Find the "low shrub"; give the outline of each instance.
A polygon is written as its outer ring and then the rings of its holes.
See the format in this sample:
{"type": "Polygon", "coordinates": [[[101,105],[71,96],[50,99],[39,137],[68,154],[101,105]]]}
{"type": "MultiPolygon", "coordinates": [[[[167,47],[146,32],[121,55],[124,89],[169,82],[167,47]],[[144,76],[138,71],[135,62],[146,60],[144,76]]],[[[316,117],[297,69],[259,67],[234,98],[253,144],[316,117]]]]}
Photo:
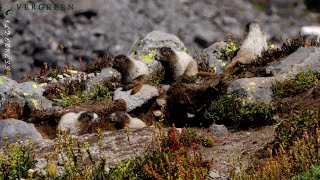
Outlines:
{"type": "Polygon", "coordinates": [[[293,140],[296,138],[301,138],[306,132],[310,133],[315,134],[315,130],[319,123],[320,119],[320,108],[314,108],[312,109],[304,109],[300,110],[292,111],[285,117],[283,121],[281,121],[275,131],[276,132],[276,136],[278,143],[283,144],[287,147],[287,146],[292,145],[293,140]]]}
{"type": "MultiPolygon", "coordinates": [[[[28,170],[35,167],[36,160],[35,162],[34,157],[32,153],[32,149],[31,140],[30,140],[26,143],[22,144],[19,139],[20,139],[20,136],[18,136],[18,142],[15,144],[11,144],[9,145],[7,144],[2,147],[4,152],[0,154],[0,179],[8,179],[12,180],[26,178],[28,177],[28,170]]],[[[7,137],[4,141],[8,141],[7,137]]]]}
{"type": "Polygon", "coordinates": [[[238,128],[243,129],[241,128],[257,127],[269,124],[273,122],[272,116],[276,109],[274,108],[272,104],[268,104],[261,102],[253,103],[249,103],[233,94],[228,94],[230,95],[225,95],[221,96],[218,100],[212,101],[209,107],[205,112],[204,116],[208,119],[212,119],[214,123],[219,124],[223,124],[230,127],[238,128]]]}
{"type": "Polygon", "coordinates": [[[283,98],[296,95],[300,93],[304,92],[313,87],[317,85],[318,81],[318,73],[315,72],[310,69],[307,70],[309,71],[303,72],[301,69],[301,73],[298,74],[295,79],[291,79],[280,82],[277,81],[273,83],[273,92],[275,97],[278,98],[283,98]]]}

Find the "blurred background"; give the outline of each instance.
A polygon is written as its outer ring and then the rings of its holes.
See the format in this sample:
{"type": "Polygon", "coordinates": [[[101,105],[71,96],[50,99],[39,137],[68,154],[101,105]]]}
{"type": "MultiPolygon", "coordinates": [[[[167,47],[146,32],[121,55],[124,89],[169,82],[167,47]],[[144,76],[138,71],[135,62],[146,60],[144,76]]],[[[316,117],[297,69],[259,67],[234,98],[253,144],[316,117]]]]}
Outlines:
{"type": "Polygon", "coordinates": [[[203,49],[215,42],[227,40],[227,32],[235,35],[238,39],[242,38],[246,23],[253,20],[258,21],[268,35],[268,43],[280,44],[287,38],[297,35],[302,26],[320,25],[320,0],[187,0],[78,0],[1,0],[0,13],[0,23],[5,30],[5,23],[10,26],[10,35],[5,34],[4,30],[0,32],[0,47],[1,52],[0,61],[0,73],[5,74],[5,53],[6,49],[4,45],[10,40],[10,64],[12,78],[18,80],[29,73],[39,71],[44,62],[48,63],[49,67],[65,66],[65,55],[74,66],[78,67],[80,57],[84,63],[93,62],[95,58],[110,53],[114,55],[122,53],[127,53],[137,37],[142,38],[148,33],[154,30],[163,30],[180,38],[191,52],[197,49],[203,49]],[[40,4],[57,4],[60,9],[56,10],[46,8],[39,10],[40,4]],[[72,4],[73,10],[61,10],[61,4],[67,6],[72,4]],[[64,47],[64,54],[58,47],[61,43],[64,47]],[[3,14],[11,8],[10,16],[3,14]],[[37,9],[32,9],[33,3],[37,9]],[[29,9],[25,8],[26,3],[29,9]]]}

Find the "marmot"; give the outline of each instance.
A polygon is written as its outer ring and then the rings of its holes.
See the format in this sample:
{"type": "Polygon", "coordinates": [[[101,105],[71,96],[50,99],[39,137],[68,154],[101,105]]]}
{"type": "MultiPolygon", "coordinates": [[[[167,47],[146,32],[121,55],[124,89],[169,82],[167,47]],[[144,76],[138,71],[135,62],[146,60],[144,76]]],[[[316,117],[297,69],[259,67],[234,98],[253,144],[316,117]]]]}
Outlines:
{"type": "Polygon", "coordinates": [[[193,76],[197,75],[202,76],[207,76],[211,77],[215,76],[215,73],[203,72],[198,72],[198,66],[196,61],[187,53],[183,51],[179,51],[169,47],[161,47],[158,51],[156,57],[155,55],[155,60],[156,60],[160,61],[165,71],[165,81],[168,82],[176,81],[180,78],[184,76],[193,76]]]}
{"type": "Polygon", "coordinates": [[[243,64],[248,64],[252,63],[253,60],[259,56],[261,56],[262,52],[267,50],[268,46],[266,38],[266,34],[260,26],[256,21],[252,21],[247,24],[246,27],[245,31],[244,40],[237,54],[233,59],[231,63],[226,66],[225,71],[227,73],[232,74],[233,69],[238,63],[243,64]]]}
{"type": "Polygon", "coordinates": [[[89,128],[94,124],[96,124],[100,123],[100,119],[97,114],[91,111],[82,111],[78,113],[74,113],[72,112],[66,114],[61,117],[58,127],[60,129],[61,133],[66,133],[66,132],[73,135],[79,135],[87,133],[89,128]]]}
{"type": "Polygon", "coordinates": [[[126,125],[131,129],[137,129],[147,127],[147,125],[141,120],[137,118],[133,118],[128,114],[124,111],[118,111],[114,113],[112,113],[109,117],[110,121],[114,123],[117,129],[121,129],[125,127],[126,125]]]}
{"type": "Polygon", "coordinates": [[[121,81],[124,86],[123,85],[123,90],[125,90],[132,89],[132,90],[131,94],[135,94],[137,92],[142,88],[142,86],[148,82],[150,73],[148,68],[146,64],[141,61],[137,60],[134,59],[126,55],[119,55],[114,58],[113,65],[113,67],[121,73],[122,77],[121,81]]]}

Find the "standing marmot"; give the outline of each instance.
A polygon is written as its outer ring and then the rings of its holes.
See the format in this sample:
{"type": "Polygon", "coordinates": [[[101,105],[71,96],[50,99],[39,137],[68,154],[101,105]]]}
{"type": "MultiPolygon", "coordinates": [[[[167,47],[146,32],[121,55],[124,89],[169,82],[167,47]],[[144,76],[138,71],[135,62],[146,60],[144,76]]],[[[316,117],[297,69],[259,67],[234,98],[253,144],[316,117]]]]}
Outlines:
{"type": "Polygon", "coordinates": [[[116,127],[116,128],[121,129],[125,127],[126,125],[131,129],[136,129],[143,128],[147,126],[143,121],[137,118],[133,118],[128,114],[124,111],[118,111],[116,112],[111,114],[109,118],[111,122],[115,123],[116,127]]]}
{"type": "Polygon", "coordinates": [[[197,75],[204,76],[208,76],[212,77],[215,76],[215,73],[203,72],[198,72],[198,66],[196,61],[187,53],[183,51],[174,50],[173,48],[167,47],[161,47],[158,51],[157,55],[155,56],[155,60],[156,60],[160,61],[165,70],[165,81],[168,82],[176,81],[180,78],[184,76],[193,76],[197,75]]]}
{"type": "Polygon", "coordinates": [[[97,114],[91,111],[82,111],[78,113],[74,113],[72,112],[66,114],[61,117],[58,127],[60,129],[61,133],[66,133],[66,132],[73,135],[79,135],[87,133],[89,128],[94,124],[96,124],[100,123],[100,119],[97,114]]]}
{"type": "Polygon", "coordinates": [[[123,90],[127,90],[133,88],[131,94],[134,94],[140,90],[144,84],[148,82],[150,73],[148,68],[147,65],[142,62],[138,60],[136,60],[126,55],[119,55],[114,58],[113,64],[113,68],[114,68],[120,72],[122,76],[122,83],[123,85],[124,83],[123,90]]]}
{"type": "Polygon", "coordinates": [[[255,21],[254,21],[247,23],[245,31],[244,40],[237,54],[233,59],[231,63],[226,66],[225,72],[231,74],[233,70],[233,68],[238,64],[236,63],[244,64],[248,64],[252,63],[253,60],[259,56],[261,56],[262,52],[267,50],[268,49],[268,45],[266,39],[266,34],[262,29],[259,24],[255,21]]]}

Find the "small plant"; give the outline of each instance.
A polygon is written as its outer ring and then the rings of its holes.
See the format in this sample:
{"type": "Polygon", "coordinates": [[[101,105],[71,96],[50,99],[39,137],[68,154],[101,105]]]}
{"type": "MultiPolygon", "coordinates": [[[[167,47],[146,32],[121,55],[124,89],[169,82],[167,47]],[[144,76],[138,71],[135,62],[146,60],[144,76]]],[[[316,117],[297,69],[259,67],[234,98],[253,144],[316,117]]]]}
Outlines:
{"type": "Polygon", "coordinates": [[[320,166],[318,165],[316,166],[311,166],[311,170],[304,173],[300,175],[293,178],[291,179],[294,180],[303,180],[320,179],[320,166]]]}
{"type": "Polygon", "coordinates": [[[213,101],[210,106],[205,112],[205,118],[212,119],[215,123],[220,124],[224,124],[227,126],[231,126],[237,128],[242,128],[257,127],[268,124],[273,123],[272,116],[275,111],[275,109],[271,104],[261,103],[263,102],[252,103],[246,102],[244,99],[240,98],[233,94],[228,95],[224,95],[217,100],[213,101]]]}
{"type": "Polygon", "coordinates": [[[23,108],[21,107],[20,106],[18,102],[16,101],[13,102],[13,103],[8,100],[4,100],[2,104],[4,108],[4,110],[0,115],[0,119],[14,118],[17,119],[21,118],[23,113],[23,108]]]}
{"type": "MultiPolygon", "coordinates": [[[[234,163],[231,163],[230,174],[231,179],[241,180],[245,179],[252,180],[258,179],[265,180],[292,179],[300,179],[303,177],[310,177],[310,174],[304,174],[302,173],[310,171],[310,167],[314,166],[318,166],[320,163],[320,147],[318,146],[320,138],[320,129],[316,128],[311,130],[317,134],[306,133],[302,138],[296,138],[290,143],[293,145],[285,149],[282,143],[275,156],[273,156],[272,152],[269,148],[269,157],[266,161],[264,166],[258,167],[250,166],[246,169],[240,161],[240,172],[236,172],[236,167],[234,163]],[[302,174],[301,178],[292,178],[302,174]]],[[[314,176],[315,175],[320,172],[314,172],[314,176]]]]}
{"type": "Polygon", "coordinates": [[[31,141],[29,138],[28,142],[22,144],[20,141],[20,136],[17,137],[18,141],[16,144],[12,144],[8,145],[8,139],[9,138],[5,137],[6,144],[3,147],[3,152],[0,156],[0,179],[18,179],[27,178],[28,176],[28,170],[34,168],[35,166],[36,161],[34,160],[34,156],[32,153],[32,146],[31,141]]]}
{"type": "Polygon", "coordinates": [[[237,51],[239,48],[238,43],[237,45],[237,41],[234,35],[233,37],[230,32],[229,34],[228,32],[227,37],[228,38],[227,43],[228,45],[224,47],[221,51],[221,54],[219,58],[220,59],[227,61],[231,61],[234,56],[235,56],[237,51]]]}
{"type": "Polygon", "coordinates": [[[90,97],[90,101],[91,100],[95,102],[97,101],[101,101],[103,99],[112,97],[113,93],[114,92],[109,91],[109,89],[107,87],[99,83],[94,85],[93,93],[90,97]]]}
{"type": "Polygon", "coordinates": [[[312,109],[304,109],[290,112],[280,123],[276,129],[276,136],[278,143],[284,144],[286,148],[287,147],[291,145],[292,145],[293,140],[297,138],[301,138],[306,132],[314,134],[317,133],[314,131],[318,126],[320,119],[320,109],[318,108],[314,108],[312,109]]]}
{"type": "MultiPolygon", "coordinates": [[[[114,177],[110,179],[114,179],[174,179],[205,179],[211,166],[211,162],[207,162],[203,161],[202,156],[195,152],[196,147],[193,143],[191,151],[185,146],[185,142],[182,137],[187,137],[182,135],[183,133],[179,136],[178,130],[174,126],[168,131],[168,135],[161,135],[158,140],[156,140],[157,147],[149,149],[140,157],[136,157],[130,160],[123,161],[111,171],[108,177],[114,177]]],[[[191,138],[194,138],[195,134],[190,131],[189,133],[190,141],[192,141],[191,138]]]]}
{"type": "Polygon", "coordinates": [[[305,91],[317,85],[318,81],[318,73],[312,71],[310,67],[307,72],[303,72],[301,68],[301,72],[297,75],[295,79],[292,79],[286,80],[282,82],[274,82],[273,85],[273,92],[275,97],[278,98],[282,98],[296,95],[305,91]]]}

